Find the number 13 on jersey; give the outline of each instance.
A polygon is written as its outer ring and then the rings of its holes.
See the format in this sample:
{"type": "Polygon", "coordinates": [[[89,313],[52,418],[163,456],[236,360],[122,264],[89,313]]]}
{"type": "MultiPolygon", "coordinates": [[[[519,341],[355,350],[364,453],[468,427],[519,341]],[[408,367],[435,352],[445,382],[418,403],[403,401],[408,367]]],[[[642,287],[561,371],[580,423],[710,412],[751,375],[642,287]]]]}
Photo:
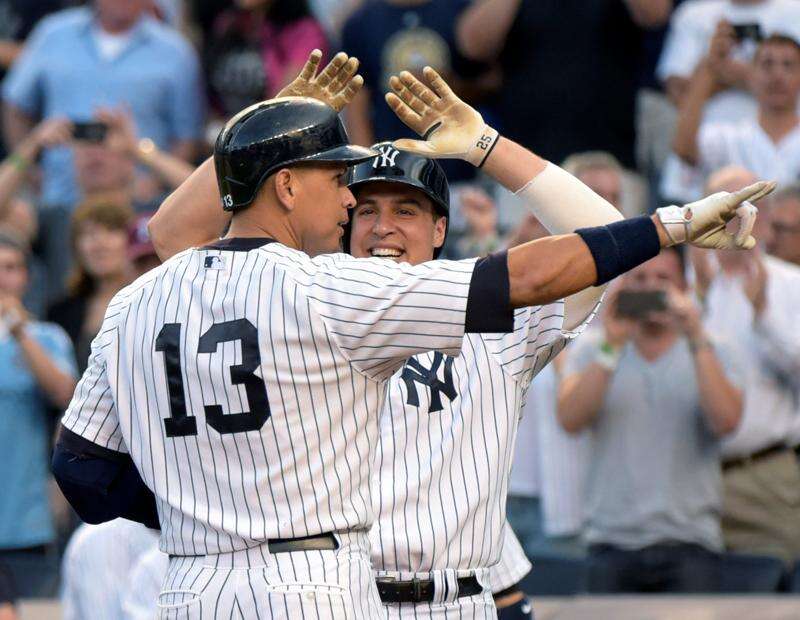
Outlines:
{"type": "MultiPolygon", "coordinates": [[[[206,423],[221,434],[259,430],[271,415],[265,382],[254,373],[261,364],[257,328],[245,318],[213,324],[199,339],[197,354],[214,354],[222,342],[241,341],[242,363],[230,366],[230,378],[233,385],[244,385],[250,410],[239,413],[224,414],[220,404],[203,405],[206,423]]],[[[169,398],[170,416],[164,419],[164,426],[167,437],[198,435],[196,417],[187,411],[181,363],[180,342],[182,327],[181,323],[168,323],[163,326],[155,342],[155,351],[164,353],[169,398]]]]}

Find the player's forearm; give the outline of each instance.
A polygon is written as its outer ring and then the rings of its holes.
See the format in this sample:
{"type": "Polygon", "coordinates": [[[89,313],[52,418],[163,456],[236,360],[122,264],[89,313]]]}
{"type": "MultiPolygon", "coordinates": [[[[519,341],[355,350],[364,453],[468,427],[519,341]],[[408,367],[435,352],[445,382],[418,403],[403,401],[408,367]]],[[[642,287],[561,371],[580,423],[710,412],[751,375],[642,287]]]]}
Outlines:
{"type": "Polygon", "coordinates": [[[557,416],[560,424],[568,433],[578,433],[594,422],[604,400],[612,373],[598,364],[592,362],[584,371],[565,377],[561,383],[558,391],[557,410],[557,416]]]}
{"type": "Polygon", "coordinates": [[[167,197],[149,223],[148,227],[156,252],[162,261],[187,248],[203,245],[219,237],[230,219],[230,214],[222,210],[214,169],[213,159],[209,158],[194,171],[189,178],[167,197]]]}
{"type": "Polygon", "coordinates": [[[657,216],[636,218],[602,227],[592,227],[579,230],[577,234],[547,237],[512,248],[508,251],[509,290],[510,305],[515,308],[541,305],[565,298],[591,286],[602,285],[619,275],[657,255],[661,249],[671,243],[657,216]]]}
{"type": "Polygon", "coordinates": [[[566,234],[584,227],[605,225],[623,219],[622,213],[576,178],[557,166],[544,160],[525,148],[501,136],[485,161],[483,170],[507,189],[517,194],[547,230],[552,234],[566,234]]]}
{"type": "Polygon", "coordinates": [[[47,396],[51,403],[60,408],[66,408],[72,397],[76,383],[75,378],[62,370],[58,366],[36,340],[29,335],[23,326],[19,332],[16,338],[28,367],[40,388],[47,396]]]}
{"type": "MultiPolygon", "coordinates": [[[[484,165],[484,170],[520,197],[551,234],[564,234],[586,227],[605,225],[623,219],[622,213],[576,178],[554,164],[548,163],[526,149],[502,137],[493,149],[484,165]]],[[[565,327],[570,330],[583,321],[601,299],[605,287],[592,287],[568,297],[565,301],[565,327]]]]}
{"type": "Polygon", "coordinates": [[[462,13],[456,25],[456,42],[459,50],[465,57],[475,60],[488,61],[493,60],[498,56],[504,45],[507,36],[517,14],[521,0],[484,0],[474,3],[462,13]]]}
{"type": "Polygon", "coordinates": [[[515,308],[540,305],[550,303],[593,285],[597,280],[598,275],[594,259],[586,244],[577,234],[547,237],[511,248],[508,252],[510,303],[515,308]]]}
{"type": "Polygon", "coordinates": [[[737,427],[741,419],[743,404],[742,392],[727,379],[723,367],[712,348],[703,337],[694,346],[693,355],[697,378],[701,408],[713,432],[720,437],[733,432],[737,427]]]}
{"type": "Polygon", "coordinates": [[[714,91],[714,80],[707,66],[700,66],[692,79],[680,109],[673,143],[673,149],[676,154],[689,164],[696,165],[699,161],[699,155],[698,136],[704,108],[706,103],[714,91]]]}

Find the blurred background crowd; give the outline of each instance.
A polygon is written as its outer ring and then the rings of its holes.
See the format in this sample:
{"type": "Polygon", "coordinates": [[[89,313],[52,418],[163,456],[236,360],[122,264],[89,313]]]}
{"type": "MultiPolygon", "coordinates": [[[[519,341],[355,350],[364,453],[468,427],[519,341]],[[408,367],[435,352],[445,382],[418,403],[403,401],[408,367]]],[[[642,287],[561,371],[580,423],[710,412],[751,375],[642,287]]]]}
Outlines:
{"type": "MultiPolygon", "coordinates": [[[[411,135],[382,101],[390,74],[432,65],[502,133],[567,169],[630,217],[717,191],[733,191],[759,178],[780,181],[780,192],[760,207],[757,249],[751,252],[668,251],[612,284],[595,324],[534,380],[521,424],[507,514],[535,567],[525,583],[533,595],[587,592],[800,592],[800,0],[86,0],[0,0],[0,58],[3,148],[0,169],[0,595],[0,616],[14,612],[2,599],[58,596],[60,583],[76,579],[63,552],[77,523],[48,476],[49,451],[57,422],[83,369],[108,301],[120,288],[158,263],[147,237],[147,215],[206,158],[224,121],[245,106],[271,96],[295,76],[312,48],[358,56],[366,86],[344,115],[352,140],[362,144],[411,135]]],[[[447,162],[453,201],[445,258],[478,256],[547,234],[516,199],[465,164],[447,162]]]]}

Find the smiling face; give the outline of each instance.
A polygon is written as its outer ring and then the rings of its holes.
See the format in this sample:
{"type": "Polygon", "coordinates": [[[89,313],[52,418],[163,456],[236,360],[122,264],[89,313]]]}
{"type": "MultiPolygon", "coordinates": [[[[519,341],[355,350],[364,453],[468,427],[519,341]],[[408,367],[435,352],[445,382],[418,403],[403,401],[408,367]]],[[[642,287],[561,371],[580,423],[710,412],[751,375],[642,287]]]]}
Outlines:
{"type": "Polygon", "coordinates": [[[363,185],[356,190],[357,204],[351,215],[350,252],[356,258],[382,257],[414,265],[431,260],[435,249],[441,247],[444,242],[447,218],[439,215],[434,208],[434,203],[421,190],[398,183],[377,181],[363,185]]]}

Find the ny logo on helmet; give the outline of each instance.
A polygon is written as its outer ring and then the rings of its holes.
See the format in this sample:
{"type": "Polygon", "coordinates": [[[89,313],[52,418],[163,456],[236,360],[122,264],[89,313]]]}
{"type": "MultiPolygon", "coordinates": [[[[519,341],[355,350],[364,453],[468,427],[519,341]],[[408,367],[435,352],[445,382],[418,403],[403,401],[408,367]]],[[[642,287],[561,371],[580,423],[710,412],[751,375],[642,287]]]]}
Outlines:
{"type": "Polygon", "coordinates": [[[401,377],[405,384],[408,392],[407,405],[419,406],[419,397],[415,383],[420,383],[427,386],[430,390],[430,399],[429,412],[437,412],[443,409],[441,394],[445,395],[451,401],[458,395],[453,380],[452,367],[454,359],[436,351],[430,368],[425,368],[416,358],[410,358],[403,369],[401,377]],[[437,377],[438,371],[444,360],[443,374],[444,382],[437,377]]]}
{"type": "Polygon", "coordinates": [[[373,163],[373,169],[388,167],[394,167],[396,158],[399,154],[399,151],[390,145],[384,145],[377,148],[379,149],[380,155],[376,156],[373,163]]]}

